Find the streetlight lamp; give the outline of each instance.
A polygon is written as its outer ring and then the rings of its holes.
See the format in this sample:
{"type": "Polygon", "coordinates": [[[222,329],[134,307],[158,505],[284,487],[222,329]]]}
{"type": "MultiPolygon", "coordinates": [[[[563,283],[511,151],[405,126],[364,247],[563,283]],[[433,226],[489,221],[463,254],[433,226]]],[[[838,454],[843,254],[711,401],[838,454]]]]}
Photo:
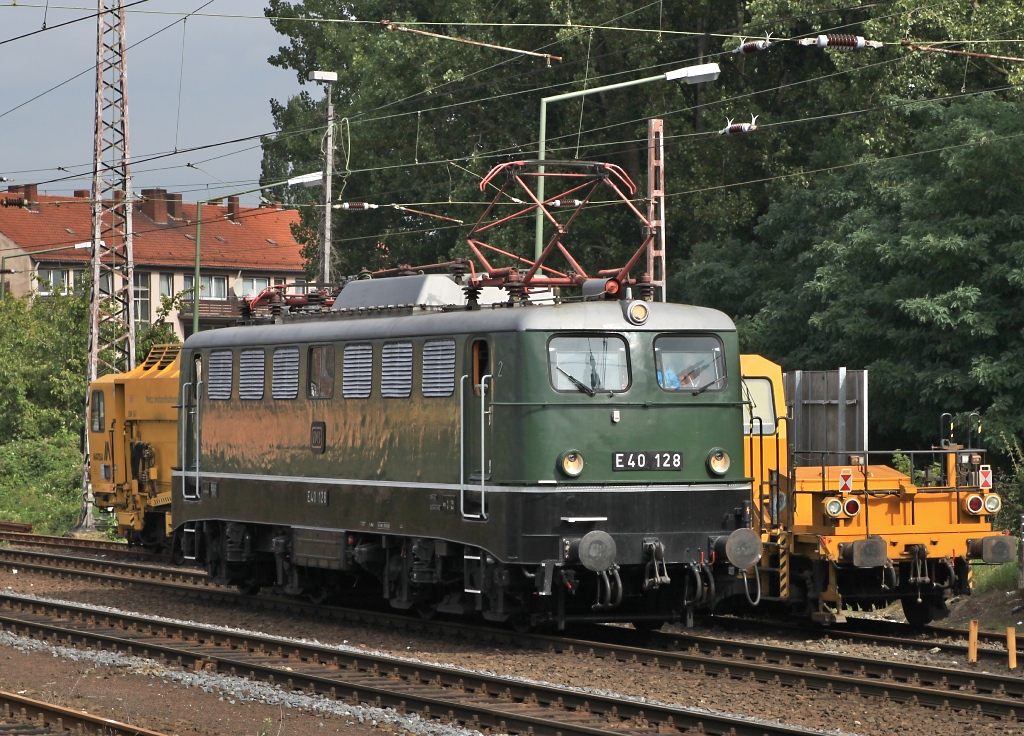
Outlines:
{"type": "MultiPolygon", "coordinates": [[[[689,84],[694,84],[716,80],[721,72],[718,63],[708,63],[678,69],[654,76],[541,98],[540,112],[538,160],[546,160],[546,119],[548,103],[581,97],[597,93],[659,81],[670,81],[681,80],[689,84]]],[[[542,211],[539,207],[536,212],[535,237],[535,259],[539,259],[543,251],[543,226],[544,220],[542,211]]],[[[537,195],[538,200],[543,203],[545,198],[544,166],[540,166],[538,170],[537,195]]]]}
{"type": "MultiPolygon", "coordinates": [[[[86,242],[72,245],[68,245],[3,256],[0,260],[0,274],[14,273],[8,270],[6,264],[9,259],[17,258],[58,251],[72,249],[92,249],[92,242],[86,242]]],[[[6,280],[0,278],[0,300],[5,299],[6,284],[6,280]]]]}
{"type": "Polygon", "coordinates": [[[330,282],[331,241],[332,189],[332,178],[334,151],[333,129],[334,113],[332,98],[332,84],[337,82],[338,76],[336,72],[316,70],[309,72],[308,77],[309,81],[320,82],[326,86],[327,120],[326,142],[324,148],[323,190],[324,194],[324,218],[323,223],[324,235],[321,251],[321,281],[326,284],[330,282]]]}

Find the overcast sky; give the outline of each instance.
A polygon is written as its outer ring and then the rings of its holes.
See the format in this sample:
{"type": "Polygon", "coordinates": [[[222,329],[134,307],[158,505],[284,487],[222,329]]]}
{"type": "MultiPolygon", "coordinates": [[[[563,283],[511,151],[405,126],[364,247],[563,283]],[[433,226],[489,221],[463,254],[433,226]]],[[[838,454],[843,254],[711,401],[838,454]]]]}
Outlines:
{"type": "MultiPolygon", "coordinates": [[[[288,40],[276,33],[262,16],[262,0],[215,0],[200,12],[248,17],[221,18],[195,15],[128,51],[128,87],[131,154],[133,161],[157,153],[229,140],[272,131],[269,99],[285,100],[301,89],[295,72],[271,66],[266,59],[288,40]]],[[[18,5],[0,4],[0,158],[0,174],[16,184],[44,182],[68,176],[59,166],[83,177],[39,185],[42,192],[60,194],[90,188],[94,117],[95,62],[97,29],[95,17],[8,43],[1,42],[42,28],[45,12],[47,27],[95,13],[96,0],[62,1],[61,6],[79,6],[81,10],[46,10],[46,0],[18,1],[18,5]],[[16,110],[12,109],[83,71],[81,76],[16,110]]],[[[186,201],[248,188],[259,178],[261,154],[257,141],[187,153],[132,167],[134,191],[156,186],[183,193],[186,201]],[[190,162],[203,171],[185,167],[190,162]]],[[[208,0],[151,0],[127,10],[126,31],[128,45],[134,44],[203,5],[208,0]]],[[[248,196],[244,203],[255,204],[255,198],[248,196]]]]}

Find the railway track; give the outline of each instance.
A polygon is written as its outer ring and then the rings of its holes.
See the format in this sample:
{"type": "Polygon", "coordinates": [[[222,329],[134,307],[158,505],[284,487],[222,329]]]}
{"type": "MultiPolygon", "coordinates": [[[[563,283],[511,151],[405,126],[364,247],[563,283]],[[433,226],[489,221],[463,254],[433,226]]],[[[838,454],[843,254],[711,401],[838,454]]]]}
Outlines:
{"type": "MultiPolygon", "coordinates": [[[[481,639],[528,646],[549,651],[721,677],[740,678],[801,688],[887,699],[940,709],[951,709],[1011,720],[1024,715],[1024,679],[913,663],[899,663],[829,652],[809,651],[782,646],[726,640],[692,633],[655,632],[642,637],[630,628],[597,625],[586,630],[587,639],[516,633],[508,630],[472,629],[481,639]]],[[[244,596],[231,590],[210,585],[204,573],[156,568],[148,571],[143,566],[78,558],[64,561],[46,553],[3,550],[6,565],[17,564],[47,573],[83,575],[114,585],[129,584],[152,585],[202,597],[234,607],[241,605],[293,612],[298,617],[328,617],[352,623],[406,627],[462,637],[472,628],[462,623],[425,622],[392,613],[321,606],[269,596],[244,596]],[[82,568],[93,561],[104,569],[92,572],[82,568]],[[120,570],[128,570],[132,577],[126,577],[120,570]],[[59,560],[62,567],[52,567],[59,560]]]]}
{"type": "Polygon", "coordinates": [[[95,716],[83,712],[28,698],[12,693],[0,690],[0,734],[21,735],[33,735],[64,734],[69,732],[102,734],[106,736],[165,736],[160,733],[113,720],[95,716]]]}
{"type": "Polygon", "coordinates": [[[506,733],[563,736],[604,734],[646,734],[689,729],[708,734],[791,736],[820,733],[803,728],[698,710],[500,677],[450,667],[417,662],[346,648],[337,648],[198,625],[180,624],[128,614],[102,612],[90,607],[42,601],[13,594],[0,594],[0,624],[5,630],[67,646],[101,648],[177,664],[190,669],[225,673],[276,684],[290,691],[299,690],[349,702],[392,708],[477,729],[486,728],[506,733]]]}
{"type": "Polygon", "coordinates": [[[14,525],[10,522],[0,523],[0,540],[21,546],[37,547],[48,549],[63,549],[89,553],[99,553],[118,558],[154,562],[171,562],[170,556],[151,552],[139,547],[130,547],[126,544],[100,540],[32,534],[21,529],[8,527],[17,526],[27,526],[31,529],[30,525],[14,525]]]}

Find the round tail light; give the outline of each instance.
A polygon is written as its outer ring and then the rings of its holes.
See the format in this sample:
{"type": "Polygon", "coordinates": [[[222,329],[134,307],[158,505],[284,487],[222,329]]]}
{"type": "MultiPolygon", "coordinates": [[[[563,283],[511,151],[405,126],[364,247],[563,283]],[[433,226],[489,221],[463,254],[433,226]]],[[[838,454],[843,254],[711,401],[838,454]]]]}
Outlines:
{"type": "Polygon", "coordinates": [[[856,516],[861,510],[861,502],[855,498],[848,498],[844,501],[843,508],[846,515],[850,517],[856,516]]]}
{"type": "Polygon", "coordinates": [[[971,495],[965,500],[964,505],[968,512],[976,515],[981,513],[984,508],[984,502],[981,496],[977,495],[971,495]]]}
{"type": "Polygon", "coordinates": [[[1002,506],[1000,497],[995,494],[990,494],[985,496],[984,501],[984,507],[987,512],[991,514],[994,514],[999,512],[1002,506]]]}
{"type": "Polygon", "coordinates": [[[840,516],[843,511],[843,504],[841,500],[837,498],[830,498],[825,501],[824,508],[826,514],[830,517],[835,518],[840,516]]]}

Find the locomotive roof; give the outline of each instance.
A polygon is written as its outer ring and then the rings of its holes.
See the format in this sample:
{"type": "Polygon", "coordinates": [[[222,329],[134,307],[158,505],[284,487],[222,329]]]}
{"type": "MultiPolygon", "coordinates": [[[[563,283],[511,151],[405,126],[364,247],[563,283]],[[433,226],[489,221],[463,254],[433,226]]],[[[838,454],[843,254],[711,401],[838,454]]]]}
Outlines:
{"type": "Polygon", "coordinates": [[[621,301],[592,301],[509,307],[484,307],[478,310],[432,311],[415,316],[354,316],[339,319],[325,318],[293,323],[245,326],[205,331],[193,335],[184,342],[186,349],[215,347],[304,343],[308,342],[454,335],[458,334],[536,331],[596,331],[613,332],[652,331],[661,332],[678,331],[735,332],[734,322],[721,311],[703,307],[648,301],[649,317],[643,326],[635,326],[626,319],[624,305],[632,303],[621,301]]]}

